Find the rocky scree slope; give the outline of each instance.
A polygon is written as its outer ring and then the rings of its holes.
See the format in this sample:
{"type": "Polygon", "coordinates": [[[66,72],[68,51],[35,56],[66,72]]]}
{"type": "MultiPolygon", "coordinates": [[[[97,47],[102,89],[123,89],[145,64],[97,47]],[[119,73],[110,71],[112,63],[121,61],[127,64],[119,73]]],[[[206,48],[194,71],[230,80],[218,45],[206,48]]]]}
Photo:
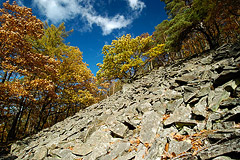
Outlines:
{"type": "Polygon", "coordinates": [[[135,81],[131,84],[125,84],[122,90],[102,101],[51,127],[43,130],[37,134],[27,138],[12,145],[11,150],[11,154],[22,160],[32,159],[39,160],[53,160],[64,159],[69,160],[73,159],[84,160],[150,160],[173,159],[212,159],[216,160],[229,159],[240,159],[240,126],[239,122],[240,110],[240,45],[234,45],[225,45],[217,49],[199,57],[192,58],[188,60],[152,71],[149,75],[135,81]]]}

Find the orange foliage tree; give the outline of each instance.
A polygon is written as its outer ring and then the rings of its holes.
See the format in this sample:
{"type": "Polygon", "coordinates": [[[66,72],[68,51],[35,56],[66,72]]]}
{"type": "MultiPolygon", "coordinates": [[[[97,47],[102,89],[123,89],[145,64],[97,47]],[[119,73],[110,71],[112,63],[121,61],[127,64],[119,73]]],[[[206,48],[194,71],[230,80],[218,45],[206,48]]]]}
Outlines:
{"type": "Polygon", "coordinates": [[[32,14],[31,9],[18,6],[14,1],[12,5],[7,1],[0,10],[0,42],[1,46],[0,51],[0,92],[1,96],[0,100],[1,114],[1,128],[3,128],[2,133],[2,141],[4,141],[4,136],[8,131],[8,139],[14,139],[16,135],[18,121],[20,121],[23,115],[23,111],[36,100],[36,95],[40,92],[44,92],[50,96],[48,97],[55,97],[55,95],[52,77],[56,76],[57,72],[55,69],[57,62],[53,59],[47,56],[33,52],[32,50],[32,46],[28,39],[39,39],[43,34],[43,23],[32,14]],[[35,77],[41,75],[37,78],[35,77]]]}
{"type": "Polygon", "coordinates": [[[14,1],[12,5],[7,1],[0,10],[0,43],[1,45],[0,52],[0,134],[1,142],[4,142],[24,137],[29,134],[35,133],[43,128],[48,127],[63,119],[96,102],[99,91],[96,83],[96,79],[89,69],[87,68],[87,64],[83,62],[82,53],[77,47],[70,46],[64,43],[64,38],[68,36],[70,32],[66,32],[64,24],[62,24],[58,27],[45,25],[33,15],[30,8],[22,7],[18,6],[14,1]]]}

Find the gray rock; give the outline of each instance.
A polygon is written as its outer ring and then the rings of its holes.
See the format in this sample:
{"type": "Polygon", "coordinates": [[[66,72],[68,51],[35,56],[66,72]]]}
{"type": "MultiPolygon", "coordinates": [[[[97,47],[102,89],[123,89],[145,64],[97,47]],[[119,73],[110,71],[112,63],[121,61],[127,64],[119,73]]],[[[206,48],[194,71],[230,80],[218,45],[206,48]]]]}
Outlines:
{"type": "Polygon", "coordinates": [[[229,157],[225,156],[220,156],[213,159],[214,160],[233,160],[229,157]]]}
{"type": "Polygon", "coordinates": [[[93,147],[89,144],[84,144],[86,143],[82,144],[75,144],[75,146],[73,148],[72,153],[76,155],[84,156],[92,152],[93,151],[93,147]]]}
{"type": "Polygon", "coordinates": [[[182,98],[182,93],[172,90],[165,90],[167,91],[163,92],[164,98],[168,100],[173,100],[182,98]]]}
{"type": "Polygon", "coordinates": [[[61,159],[62,160],[70,160],[75,159],[73,160],[78,159],[81,158],[77,156],[72,154],[73,153],[69,152],[65,154],[61,159]]]}
{"type": "Polygon", "coordinates": [[[220,107],[223,108],[230,108],[230,109],[234,107],[235,106],[239,105],[240,103],[240,98],[229,98],[221,102],[220,107]]]}
{"type": "Polygon", "coordinates": [[[234,128],[235,124],[235,122],[233,121],[229,121],[225,122],[215,123],[213,125],[213,130],[225,129],[229,129],[234,128]]]}
{"type": "Polygon", "coordinates": [[[184,86],[184,90],[187,92],[190,92],[194,93],[198,92],[198,88],[193,87],[189,86],[184,86]]]}
{"type": "Polygon", "coordinates": [[[102,156],[107,154],[109,147],[110,149],[110,144],[108,143],[104,143],[94,148],[91,154],[89,155],[88,160],[95,160],[102,156]]]}
{"type": "Polygon", "coordinates": [[[130,143],[123,142],[119,142],[113,149],[114,150],[110,151],[110,153],[105,156],[101,157],[100,160],[108,160],[117,158],[117,157],[122,155],[123,153],[124,152],[129,150],[130,144],[130,143]]]}
{"type": "Polygon", "coordinates": [[[166,144],[167,143],[167,139],[165,136],[164,138],[160,137],[162,138],[157,138],[150,148],[148,150],[148,154],[146,154],[145,159],[148,160],[156,160],[158,156],[160,156],[164,153],[166,144]]]}
{"type": "Polygon", "coordinates": [[[188,128],[190,127],[184,126],[183,126],[180,132],[179,133],[179,134],[184,135],[193,135],[194,133],[193,129],[188,128]]]}
{"type": "Polygon", "coordinates": [[[171,114],[169,118],[164,121],[164,125],[169,125],[175,122],[191,123],[197,123],[193,120],[191,120],[191,115],[192,109],[188,106],[186,107],[182,105],[183,106],[181,106],[174,111],[173,114],[171,114]]]}
{"type": "Polygon", "coordinates": [[[123,93],[129,92],[134,88],[132,84],[131,84],[125,83],[127,84],[124,84],[122,89],[123,93]]]}
{"type": "Polygon", "coordinates": [[[36,160],[42,160],[46,157],[48,153],[48,149],[44,146],[40,147],[39,147],[34,154],[33,158],[31,159],[36,160]]]}
{"type": "Polygon", "coordinates": [[[206,129],[206,123],[204,122],[200,123],[202,122],[198,122],[197,125],[198,132],[199,131],[203,131],[201,130],[206,129]]]}
{"type": "Polygon", "coordinates": [[[207,113],[206,109],[207,107],[207,97],[204,97],[201,99],[200,100],[194,107],[192,111],[194,114],[204,116],[202,117],[206,117],[207,113]]]}
{"type": "Polygon", "coordinates": [[[167,110],[172,112],[177,108],[183,103],[183,98],[181,98],[176,100],[170,101],[166,104],[167,106],[167,110]]]}
{"type": "Polygon", "coordinates": [[[189,74],[185,74],[180,77],[174,80],[178,83],[187,83],[194,80],[198,79],[197,76],[191,73],[187,73],[189,74]]]}
{"type": "Polygon", "coordinates": [[[161,67],[155,70],[142,78],[137,80],[130,84],[124,84],[122,92],[120,91],[96,104],[89,107],[53,126],[12,145],[11,152],[13,156],[18,156],[18,160],[40,159],[53,160],[64,159],[69,160],[73,159],[94,160],[98,159],[109,160],[114,159],[123,160],[132,159],[161,160],[161,156],[165,153],[165,145],[169,142],[169,152],[180,154],[187,151],[186,156],[172,159],[192,160],[203,159],[225,159],[230,157],[234,159],[240,153],[239,148],[239,142],[240,132],[239,127],[240,105],[239,99],[240,95],[239,67],[240,59],[240,45],[231,48],[230,45],[225,45],[218,50],[215,55],[214,50],[207,54],[201,55],[177,62],[172,65],[161,67]],[[197,139],[201,139],[204,149],[198,151],[196,156],[191,156],[194,152],[189,141],[178,141],[174,140],[171,134],[176,133],[184,135],[194,135],[205,129],[211,130],[202,133],[197,139]],[[129,152],[129,147],[138,149],[129,152]],[[169,118],[165,115],[171,114],[169,118]],[[147,143],[151,145],[146,147],[147,143]]]}
{"type": "Polygon", "coordinates": [[[216,111],[219,107],[219,106],[223,100],[225,100],[229,98],[230,94],[230,93],[225,90],[221,89],[222,88],[218,88],[214,91],[210,91],[208,98],[208,101],[209,107],[212,111],[216,111]]]}
{"type": "Polygon", "coordinates": [[[123,156],[118,157],[116,160],[131,160],[135,157],[136,153],[136,151],[133,151],[123,156]]]}
{"type": "Polygon", "coordinates": [[[170,144],[169,145],[169,153],[172,154],[170,153],[175,153],[177,155],[181,153],[186,152],[190,149],[192,148],[192,144],[186,141],[181,141],[171,140],[170,144]]]}
{"type": "Polygon", "coordinates": [[[159,134],[161,138],[171,137],[171,133],[177,133],[178,131],[175,126],[171,126],[173,127],[162,129],[164,128],[160,128],[158,132],[158,134],[159,134]]]}
{"type": "Polygon", "coordinates": [[[98,130],[93,133],[89,138],[86,143],[87,143],[92,146],[98,146],[104,143],[108,143],[111,142],[112,137],[111,137],[110,133],[111,132],[105,129],[100,129],[102,130],[98,130]]]}
{"type": "Polygon", "coordinates": [[[142,125],[140,133],[140,139],[142,143],[149,143],[149,144],[153,143],[154,139],[155,139],[158,128],[160,124],[161,119],[160,118],[158,114],[156,112],[150,111],[151,112],[146,112],[143,117],[142,121],[142,125]]]}
{"type": "Polygon", "coordinates": [[[72,154],[72,151],[69,149],[56,149],[51,151],[47,154],[49,154],[53,157],[54,156],[60,158],[62,158],[69,154],[72,154]]]}
{"type": "Polygon", "coordinates": [[[240,129],[236,129],[232,128],[230,129],[226,129],[218,130],[208,135],[208,137],[212,142],[213,140],[213,143],[220,140],[237,138],[240,137],[240,129]]]}
{"type": "Polygon", "coordinates": [[[144,113],[151,110],[152,109],[152,105],[148,102],[144,102],[146,103],[140,104],[137,106],[138,111],[141,111],[139,112],[144,113]]]}
{"type": "Polygon", "coordinates": [[[189,100],[196,96],[197,93],[195,92],[186,92],[184,95],[184,102],[189,102],[189,100]]]}
{"type": "Polygon", "coordinates": [[[137,160],[144,160],[146,155],[146,147],[142,144],[140,144],[137,149],[137,152],[135,158],[137,160]]]}
{"type": "Polygon", "coordinates": [[[220,144],[210,146],[208,149],[203,152],[202,151],[199,155],[201,159],[207,159],[214,158],[218,156],[221,156],[225,154],[230,154],[239,153],[240,151],[240,138],[236,139],[234,139],[224,142],[220,144]]]}
{"type": "Polygon", "coordinates": [[[200,64],[201,63],[204,65],[211,64],[213,60],[213,59],[212,55],[210,55],[200,60],[200,64]]]}
{"type": "Polygon", "coordinates": [[[234,121],[239,122],[240,109],[240,105],[236,107],[231,110],[230,110],[226,112],[226,116],[224,117],[224,121],[234,121]]]}
{"type": "Polygon", "coordinates": [[[119,122],[118,122],[114,124],[116,125],[115,126],[111,126],[110,129],[113,133],[121,137],[124,137],[125,134],[128,128],[128,127],[123,124],[119,122]]]}
{"type": "Polygon", "coordinates": [[[211,84],[209,82],[209,84],[202,86],[198,92],[196,96],[197,97],[202,97],[208,95],[210,93],[211,87],[210,89],[211,84]]]}
{"type": "Polygon", "coordinates": [[[161,118],[166,112],[166,105],[164,105],[159,101],[157,102],[155,102],[152,107],[154,111],[158,113],[161,118]]]}

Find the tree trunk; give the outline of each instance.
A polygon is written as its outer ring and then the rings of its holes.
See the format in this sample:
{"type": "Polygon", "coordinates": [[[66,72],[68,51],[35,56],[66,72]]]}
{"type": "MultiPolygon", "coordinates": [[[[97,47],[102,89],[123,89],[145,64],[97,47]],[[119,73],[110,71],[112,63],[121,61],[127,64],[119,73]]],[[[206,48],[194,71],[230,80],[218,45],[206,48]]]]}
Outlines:
{"type": "Polygon", "coordinates": [[[8,131],[7,141],[12,140],[14,140],[16,137],[16,128],[18,120],[22,111],[23,106],[22,105],[21,103],[20,108],[15,117],[11,126],[11,128],[9,132],[8,131]]]}
{"type": "Polygon", "coordinates": [[[33,108],[31,108],[28,113],[27,119],[25,124],[23,133],[25,134],[27,129],[28,121],[29,123],[30,116],[32,109],[33,108]]]}
{"type": "Polygon", "coordinates": [[[40,130],[42,130],[44,128],[44,124],[45,125],[50,114],[50,109],[49,111],[45,119],[44,119],[40,130]]]}
{"type": "Polygon", "coordinates": [[[213,42],[209,34],[205,31],[204,30],[203,28],[198,28],[197,31],[201,32],[205,37],[210,47],[210,49],[214,49],[216,47],[213,42]]]}
{"type": "Polygon", "coordinates": [[[7,73],[9,72],[5,72],[3,77],[2,82],[3,84],[5,82],[7,78],[7,73]]]}
{"type": "Polygon", "coordinates": [[[2,144],[4,140],[4,133],[7,125],[7,121],[6,123],[5,121],[2,133],[1,142],[2,144]]]}

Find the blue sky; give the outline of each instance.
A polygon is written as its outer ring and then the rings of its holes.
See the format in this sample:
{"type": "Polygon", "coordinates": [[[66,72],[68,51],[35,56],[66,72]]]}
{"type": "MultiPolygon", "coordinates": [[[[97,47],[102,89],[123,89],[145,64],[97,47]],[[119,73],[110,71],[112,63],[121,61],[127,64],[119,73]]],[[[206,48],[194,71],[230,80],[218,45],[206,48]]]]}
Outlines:
{"type": "MultiPolygon", "coordinates": [[[[64,22],[67,30],[75,29],[74,31],[65,41],[70,43],[71,46],[77,46],[83,53],[83,61],[87,63],[94,74],[98,71],[97,63],[102,63],[103,57],[101,50],[105,44],[110,44],[112,40],[116,39],[116,37],[120,37],[125,34],[130,34],[134,37],[141,35],[143,33],[147,33],[152,34],[155,26],[163,20],[167,18],[164,8],[164,3],[159,0],[16,0],[18,4],[31,8],[32,8],[33,14],[43,21],[48,21],[49,24],[53,24],[57,26],[63,22],[64,22]]],[[[0,0],[2,4],[6,0],[0,0]]]]}

